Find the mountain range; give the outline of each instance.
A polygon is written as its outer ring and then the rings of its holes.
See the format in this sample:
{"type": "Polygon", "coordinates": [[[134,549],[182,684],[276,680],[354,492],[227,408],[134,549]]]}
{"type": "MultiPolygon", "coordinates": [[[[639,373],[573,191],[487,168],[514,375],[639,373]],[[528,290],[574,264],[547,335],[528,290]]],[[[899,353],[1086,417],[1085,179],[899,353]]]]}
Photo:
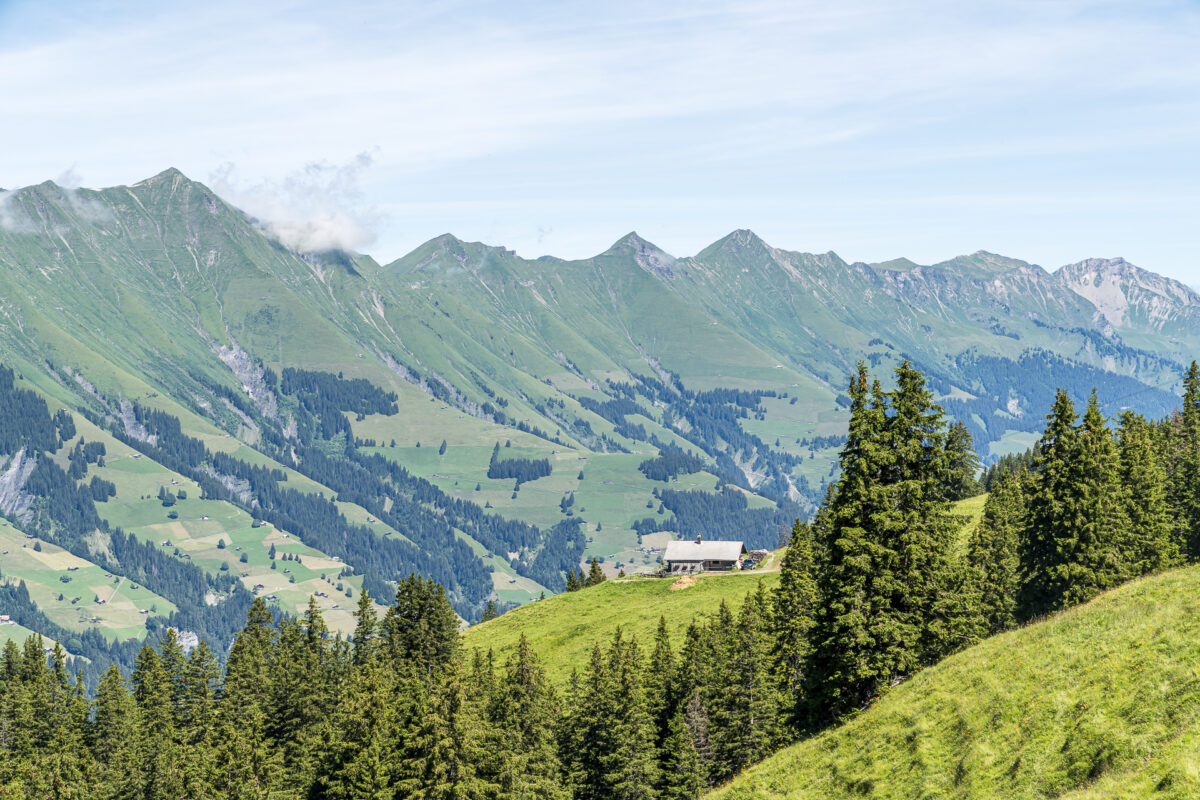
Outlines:
{"type": "MultiPolygon", "coordinates": [[[[172,169],[138,183],[95,191],[46,183],[0,194],[0,355],[21,389],[74,418],[76,432],[42,453],[66,469],[80,436],[121,455],[83,470],[115,485],[115,498],[95,503],[100,519],[200,570],[215,603],[238,594],[220,576],[241,571],[241,589],[272,595],[291,612],[318,586],[353,592],[395,580],[397,565],[439,575],[465,619],[477,617],[487,599],[516,604],[561,589],[563,572],[594,556],[611,572],[651,568],[667,539],[700,532],[774,546],[775,531],[819,502],[845,432],[847,373],[863,359],[886,384],[892,368],[907,358],[925,373],[948,414],[968,426],[985,461],[1032,445],[1059,385],[1081,401],[1095,387],[1106,414],[1131,406],[1156,417],[1173,411],[1181,372],[1200,344],[1200,295],[1179,283],[1117,259],[1087,259],[1050,272],[1034,264],[982,251],[928,266],[901,259],[871,264],[775,248],[748,230],[737,230],[690,257],[674,257],[632,232],[592,259],[524,258],[505,248],[440,236],[387,265],[358,252],[295,253],[204,185],[172,169]],[[314,499],[304,514],[329,514],[338,536],[319,539],[304,515],[273,494],[284,485],[314,499]],[[284,574],[265,548],[283,549],[285,533],[302,561],[338,566],[284,574]],[[157,491],[189,485],[212,505],[190,510],[194,496],[165,508],[157,491]],[[240,570],[220,541],[254,554],[240,570]],[[271,483],[251,469],[276,470],[271,483]]],[[[0,508],[13,524],[121,576],[104,536],[63,537],[49,496],[29,488],[29,449],[0,454],[0,508]]],[[[58,592],[43,592],[33,604],[52,610],[59,637],[100,625],[106,636],[143,635],[138,624],[94,623],[58,592]]],[[[350,625],[333,592],[321,590],[334,627],[350,625]]],[[[163,586],[159,613],[186,604],[163,586]]],[[[0,571],[10,583],[23,578],[0,557],[0,571]]]]}

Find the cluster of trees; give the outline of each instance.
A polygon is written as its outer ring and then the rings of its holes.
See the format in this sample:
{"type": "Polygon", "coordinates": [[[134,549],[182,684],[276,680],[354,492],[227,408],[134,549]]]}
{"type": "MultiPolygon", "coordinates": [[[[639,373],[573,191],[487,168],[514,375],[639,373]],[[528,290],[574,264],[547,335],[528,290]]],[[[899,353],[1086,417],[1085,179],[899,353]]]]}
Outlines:
{"type": "MultiPolygon", "coordinates": [[[[292,368],[284,368],[277,383],[278,389],[284,395],[316,398],[339,409],[361,415],[375,414],[392,415],[398,412],[396,393],[384,391],[365,379],[345,379],[340,373],[335,376],[330,373],[292,368]]],[[[277,385],[271,370],[264,370],[264,379],[270,387],[277,385]]]]}
{"type": "MultiPolygon", "coordinates": [[[[948,398],[942,401],[945,410],[968,427],[974,437],[982,441],[995,441],[1006,432],[1014,430],[1037,432],[1042,424],[1036,412],[1016,416],[994,412],[1003,407],[1014,398],[1023,412],[1049,407],[1059,387],[1066,389],[1073,399],[1082,400],[1093,387],[1109,402],[1102,409],[1107,415],[1119,412],[1123,399],[1137,396],[1138,405],[1154,416],[1166,415],[1174,406],[1177,398],[1167,391],[1148,387],[1137,379],[1066,359],[1047,350],[1029,349],[1016,359],[967,352],[957,358],[955,365],[968,382],[968,387],[976,399],[948,398]]],[[[1097,337],[1105,348],[1113,348],[1112,356],[1124,364],[1139,364],[1149,357],[1153,361],[1144,366],[1158,375],[1165,365],[1162,359],[1138,350],[1097,337]]],[[[951,392],[953,379],[944,378],[935,379],[934,384],[940,395],[951,392]]]]}
{"type": "Polygon", "coordinates": [[[589,572],[585,577],[581,568],[578,575],[574,569],[569,570],[567,576],[566,591],[571,592],[599,585],[607,579],[597,559],[593,557],[589,563],[589,572]]]}
{"type": "Polygon", "coordinates": [[[773,632],[783,608],[759,586],[736,616],[724,604],[711,618],[692,622],[677,652],[664,619],[647,649],[618,631],[610,642],[597,642],[587,667],[558,692],[546,678],[536,653],[524,638],[503,665],[489,653],[463,654],[455,616],[440,585],[412,575],[400,583],[394,603],[380,619],[368,594],[361,595],[351,638],[332,637],[314,604],[298,619],[275,619],[260,598],[251,606],[222,673],[215,655],[204,642],[186,652],[172,629],[165,632],[157,646],[143,645],[127,678],[112,666],[91,696],[70,672],[71,664],[60,647],[47,659],[40,636],[30,638],[23,649],[10,642],[0,655],[0,788],[12,797],[133,798],[447,798],[503,800],[624,797],[649,800],[692,797],[766,755],[783,740],[790,725],[778,696],[773,632]]]}
{"type": "Polygon", "coordinates": [[[641,462],[638,468],[648,479],[665,482],[682,474],[689,474],[705,470],[706,462],[689,451],[685,451],[676,446],[666,445],[661,448],[659,454],[655,457],[641,462]]]}
{"type": "Polygon", "coordinates": [[[750,549],[765,547],[771,549],[779,546],[779,534],[796,515],[793,505],[750,508],[746,493],[727,486],[718,492],[663,489],[654,491],[664,509],[673,513],[672,518],[650,517],[635,521],[632,527],[642,536],[655,531],[666,530],[678,532],[682,538],[693,538],[697,535],[717,537],[726,536],[743,540],[750,549]]]}
{"type": "Polygon", "coordinates": [[[0,415],[0,454],[14,454],[22,448],[29,448],[35,451],[56,451],[62,444],[75,436],[75,426],[69,415],[60,411],[52,416],[48,412],[44,400],[35,392],[17,387],[14,371],[0,364],[0,407],[4,408],[4,414],[0,415]]]}
{"type": "Polygon", "coordinates": [[[487,477],[491,479],[515,479],[517,488],[522,483],[536,480],[550,475],[552,470],[549,458],[535,459],[529,459],[517,457],[500,458],[500,446],[497,441],[492,453],[487,473],[487,477]]]}
{"type": "Polygon", "coordinates": [[[884,393],[861,364],[850,385],[851,417],[848,440],[841,456],[841,476],[811,524],[816,609],[796,647],[802,677],[795,685],[796,718],[810,725],[823,724],[859,707],[917,669],[982,638],[1032,618],[1085,601],[1123,581],[1179,563],[1182,555],[1200,554],[1200,367],[1193,364],[1186,377],[1182,412],[1157,424],[1129,411],[1120,414],[1117,431],[1109,429],[1094,392],[1080,420],[1066,391],[1060,389],[1031,462],[1010,458],[1005,472],[997,471],[980,525],[971,533],[964,557],[952,556],[958,523],[949,506],[962,488],[963,430],[948,427],[921,374],[906,362],[897,369],[896,390],[884,393]]]}

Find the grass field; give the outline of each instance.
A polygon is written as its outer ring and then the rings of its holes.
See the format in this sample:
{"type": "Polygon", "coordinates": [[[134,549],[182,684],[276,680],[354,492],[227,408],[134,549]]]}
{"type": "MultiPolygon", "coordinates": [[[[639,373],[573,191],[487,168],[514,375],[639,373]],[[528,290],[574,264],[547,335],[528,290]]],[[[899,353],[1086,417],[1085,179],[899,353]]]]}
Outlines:
{"type": "Polygon", "coordinates": [[[1137,581],[1038,624],[997,636],[916,675],[846,724],[792,746],[750,770],[712,797],[722,800],[829,798],[944,798],[1003,799],[1196,798],[1200,790],[1200,568],[1192,567],[1137,581]]]}
{"type": "Polygon", "coordinates": [[[565,681],[572,669],[583,669],[594,644],[605,645],[619,626],[624,633],[646,643],[654,635],[661,617],[666,617],[673,636],[681,636],[692,619],[715,611],[723,600],[736,610],[749,592],[755,591],[760,579],[769,590],[778,583],[778,571],[754,571],[700,576],[694,585],[685,589],[671,590],[675,578],[654,579],[610,580],[598,586],[552,597],[514,609],[495,620],[473,626],[464,633],[464,644],[467,649],[493,650],[499,664],[513,651],[522,633],[530,640],[550,677],[559,684],[565,681]]]}
{"type": "MultiPolygon", "coordinates": [[[[0,623],[0,647],[4,647],[8,641],[12,641],[16,643],[18,647],[22,647],[27,639],[31,636],[36,635],[36,632],[15,623],[0,623]]],[[[55,640],[43,637],[44,647],[54,648],[55,640]]]]}
{"type": "Polygon", "coordinates": [[[53,544],[26,538],[25,534],[10,525],[0,526],[0,571],[8,582],[24,581],[32,600],[47,617],[68,630],[81,631],[94,627],[111,640],[145,638],[145,618],[154,615],[167,616],[178,608],[165,598],[72,554],[53,544]],[[41,549],[35,551],[35,541],[41,549]]]}
{"type": "MultiPolygon", "coordinates": [[[[553,472],[549,476],[522,484],[514,499],[515,480],[489,480],[485,474],[497,439],[471,444],[449,444],[444,455],[438,452],[441,440],[435,436],[420,445],[367,449],[404,465],[410,471],[431,481],[450,495],[485,506],[489,503],[496,513],[546,528],[565,518],[559,502],[574,492],[573,515],[586,521],[588,542],[585,558],[600,557],[613,575],[623,567],[629,572],[653,569],[657,556],[644,549],[652,545],[646,541],[638,548],[632,522],[654,514],[658,504],[652,493],[655,488],[712,491],[718,479],[707,471],[680,476],[669,484],[648,479],[637,469],[647,454],[600,454],[563,448],[524,445],[513,439],[511,448],[503,446],[509,437],[501,438],[501,458],[549,458],[553,472]]],[[[751,507],[769,505],[769,501],[750,495],[751,507]]]]}
{"type": "MultiPolygon", "coordinates": [[[[91,466],[86,481],[95,474],[117,486],[117,496],[96,506],[104,519],[145,541],[149,541],[215,575],[227,569],[241,578],[243,585],[257,595],[276,598],[273,602],[289,613],[300,613],[307,605],[310,595],[315,596],[331,629],[345,633],[354,630],[353,612],[361,586],[361,576],[337,577],[344,566],[325,553],[306,546],[288,532],[277,530],[265,522],[256,528],[250,514],[224,501],[201,500],[198,484],[145,457],[79,417],[75,418],[81,434],[89,441],[104,441],[107,452],[105,467],[91,466]],[[157,498],[160,487],[188,495],[168,509],[157,498]],[[272,544],[278,551],[274,570],[268,554],[272,544]],[[300,558],[283,562],[284,553],[300,558]],[[168,517],[173,510],[178,518],[168,517]]],[[[365,523],[368,515],[359,507],[343,503],[342,508],[347,517],[365,523]]],[[[391,529],[381,523],[373,524],[380,534],[391,529]]]]}

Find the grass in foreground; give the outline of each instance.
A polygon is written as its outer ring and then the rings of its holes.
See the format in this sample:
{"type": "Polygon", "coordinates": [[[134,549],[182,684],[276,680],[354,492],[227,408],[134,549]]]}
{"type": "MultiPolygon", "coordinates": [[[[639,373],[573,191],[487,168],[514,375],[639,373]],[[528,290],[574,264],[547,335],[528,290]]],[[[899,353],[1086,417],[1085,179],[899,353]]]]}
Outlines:
{"type": "Polygon", "coordinates": [[[723,800],[867,797],[908,798],[1192,798],[1200,796],[1200,628],[1200,568],[1192,567],[1136,581],[1041,623],[997,636],[916,675],[846,724],[792,746],[755,767],[712,796],[723,800]]]}

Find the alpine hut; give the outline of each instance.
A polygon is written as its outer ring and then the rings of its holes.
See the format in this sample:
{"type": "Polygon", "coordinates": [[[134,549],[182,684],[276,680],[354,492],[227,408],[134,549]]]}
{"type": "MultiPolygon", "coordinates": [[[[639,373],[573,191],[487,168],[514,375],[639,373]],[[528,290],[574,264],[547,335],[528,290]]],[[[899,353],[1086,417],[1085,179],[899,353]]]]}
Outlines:
{"type": "Polygon", "coordinates": [[[668,543],[663,557],[664,571],[670,574],[681,574],[705,571],[728,571],[740,568],[741,557],[747,552],[742,541],[704,541],[698,535],[694,541],[672,541],[668,543]]]}

